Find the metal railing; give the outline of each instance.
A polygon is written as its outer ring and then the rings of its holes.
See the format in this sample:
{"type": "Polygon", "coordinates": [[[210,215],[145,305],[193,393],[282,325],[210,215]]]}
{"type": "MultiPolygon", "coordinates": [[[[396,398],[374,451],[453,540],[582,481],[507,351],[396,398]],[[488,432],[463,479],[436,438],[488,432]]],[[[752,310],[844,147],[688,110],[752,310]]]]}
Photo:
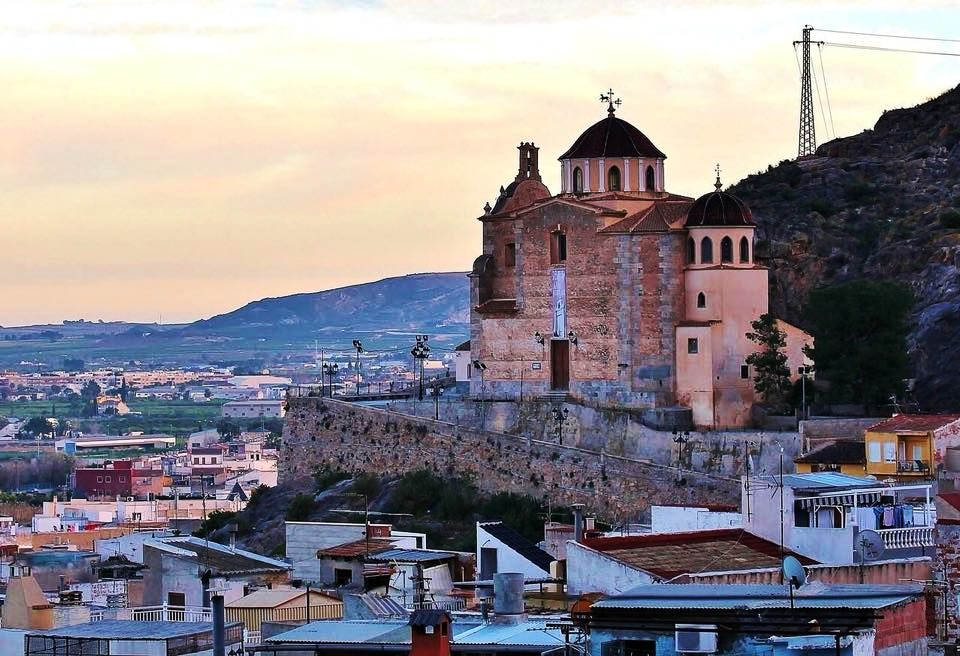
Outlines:
{"type": "Polygon", "coordinates": [[[131,619],[142,621],[192,622],[212,622],[212,612],[210,608],[187,606],[173,606],[164,604],[159,606],[140,607],[131,609],[131,619]]]}
{"type": "Polygon", "coordinates": [[[410,610],[434,609],[449,611],[461,611],[466,609],[467,604],[465,599],[452,599],[448,600],[439,600],[420,602],[414,602],[405,606],[410,610]]]}
{"type": "Polygon", "coordinates": [[[886,529],[880,529],[876,531],[883,539],[886,549],[901,549],[927,547],[934,547],[933,526],[915,526],[913,527],[886,529]]]}
{"type": "Polygon", "coordinates": [[[922,460],[899,460],[897,463],[897,469],[898,473],[916,473],[929,475],[931,470],[929,462],[922,460]]]}

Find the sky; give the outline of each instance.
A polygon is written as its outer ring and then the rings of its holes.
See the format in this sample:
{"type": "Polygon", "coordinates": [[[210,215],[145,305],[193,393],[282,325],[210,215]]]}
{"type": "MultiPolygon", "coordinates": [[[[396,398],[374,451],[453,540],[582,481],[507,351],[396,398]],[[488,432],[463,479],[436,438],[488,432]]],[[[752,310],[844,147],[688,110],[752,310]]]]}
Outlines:
{"type": "MultiPolygon", "coordinates": [[[[666,154],[666,189],[695,197],[711,190],[718,162],[726,185],[796,154],[800,89],[798,59],[792,43],[810,23],[815,40],[960,52],[960,43],[878,39],[822,29],[959,39],[960,10],[954,2],[711,2],[700,0],[657,2],[433,0],[333,1],[33,1],[8,4],[0,30],[0,213],[5,273],[0,279],[0,325],[11,326],[71,319],[184,322],[226,312],[260,298],[321,290],[424,271],[466,271],[481,251],[479,214],[516,173],[518,143],[533,140],[540,148],[541,173],[553,193],[559,192],[559,157],[585,128],[606,116],[598,95],[611,87],[622,102],[617,115],[636,125],[666,154]]],[[[883,110],[918,104],[960,83],[960,58],[825,47],[813,52],[823,113],[816,95],[818,142],[870,129],[883,110]]]]}

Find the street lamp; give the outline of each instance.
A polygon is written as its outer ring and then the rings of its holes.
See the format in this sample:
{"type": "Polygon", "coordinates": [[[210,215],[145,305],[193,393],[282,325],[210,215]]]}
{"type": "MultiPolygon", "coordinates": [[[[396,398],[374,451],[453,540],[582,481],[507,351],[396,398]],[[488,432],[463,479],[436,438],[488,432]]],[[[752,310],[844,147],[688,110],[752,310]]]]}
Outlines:
{"type": "MultiPolygon", "coordinates": [[[[333,394],[332,381],[333,377],[337,374],[339,367],[337,363],[323,363],[323,374],[327,376],[329,384],[329,395],[332,399],[333,394]]],[[[321,397],[323,393],[323,389],[321,389],[321,397]]],[[[323,387],[322,380],[321,381],[322,388],[323,387]]]]}
{"type": "Polygon", "coordinates": [[[807,420],[806,411],[806,393],[807,377],[813,367],[805,366],[798,367],[798,372],[801,376],[802,399],[801,414],[801,420],[807,420]]]}
{"type": "Polygon", "coordinates": [[[360,394],[360,382],[361,378],[360,361],[360,354],[363,353],[363,349],[362,344],[360,340],[354,339],[352,343],[357,353],[357,366],[356,370],[357,372],[356,393],[358,397],[360,394]]]}
{"type": "Polygon", "coordinates": [[[429,390],[435,401],[435,420],[439,420],[439,401],[445,390],[444,384],[440,384],[436,379],[429,389],[429,390]]]}
{"type": "Polygon", "coordinates": [[[682,468],[682,453],[684,444],[688,442],[690,438],[690,431],[683,431],[673,430],[673,442],[678,444],[678,454],[677,477],[678,481],[682,480],[680,475],[682,468]]]}
{"type": "Polygon", "coordinates": [[[561,408],[556,406],[551,409],[551,412],[555,422],[555,433],[557,437],[558,444],[562,445],[562,440],[563,426],[566,421],[569,414],[569,409],[565,407],[561,408]]]}
{"type": "Polygon", "coordinates": [[[424,363],[431,349],[427,343],[429,335],[415,335],[416,342],[414,346],[411,350],[411,354],[414,359],[414,373],[416,378],[419,369],[419,377],[418,400],[422,401],[424,397],[423,375],[424,363]]]}

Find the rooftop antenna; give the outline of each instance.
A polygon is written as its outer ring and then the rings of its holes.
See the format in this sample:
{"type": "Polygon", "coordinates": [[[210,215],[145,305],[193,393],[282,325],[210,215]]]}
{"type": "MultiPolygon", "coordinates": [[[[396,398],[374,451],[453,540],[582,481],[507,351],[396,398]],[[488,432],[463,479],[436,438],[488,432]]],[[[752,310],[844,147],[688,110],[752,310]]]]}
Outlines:
{"type": "Polygon", "coordinates": [[[859,567],[859,574],[860,584],[864,583],[864,562],[877,560],[882,556],[885,550],[885,544],[882,537],[875,531],[869,529],[865,529],[859,532],[855,540],[855,549],[860,558],[859,567]]]}
{"type": "Polygon", "coordinates": [[[803,586],[806,582],[806,573],[802,565],[796,557],[792,556],[786,556],[782,562],[782,572],[784,580],[789,586],[791,609],[794,609],[794,590],[803,586]]]}

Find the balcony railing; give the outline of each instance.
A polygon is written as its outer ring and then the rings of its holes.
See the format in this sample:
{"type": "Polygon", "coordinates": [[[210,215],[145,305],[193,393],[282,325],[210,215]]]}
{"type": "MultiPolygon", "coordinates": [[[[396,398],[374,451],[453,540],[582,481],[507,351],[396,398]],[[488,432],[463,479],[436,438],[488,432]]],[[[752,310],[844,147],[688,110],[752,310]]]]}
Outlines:
{"type": "Polygon", "coordinates": [[[930,465],[928,461],[921,460],[899,460],[897,463],[897,472],[910,474],[911,473],[926,475],[930,475],[930,465]]]}
{"type": "Polygon", "coordinates": [[[131,608],[131,619],[141,621],[193,622],[212,622],[212,612],[210,608],[186,606],[173,606],[166,605],[131,608]]]}
{"type": "Polygon", "coordinates": [[[887,529],[880,529],[876,532],[881,535],[887,550],[894,549],[902,549],[928,547],[934,547],[933,526],[914,526],[914,527],[887,529]]]}

